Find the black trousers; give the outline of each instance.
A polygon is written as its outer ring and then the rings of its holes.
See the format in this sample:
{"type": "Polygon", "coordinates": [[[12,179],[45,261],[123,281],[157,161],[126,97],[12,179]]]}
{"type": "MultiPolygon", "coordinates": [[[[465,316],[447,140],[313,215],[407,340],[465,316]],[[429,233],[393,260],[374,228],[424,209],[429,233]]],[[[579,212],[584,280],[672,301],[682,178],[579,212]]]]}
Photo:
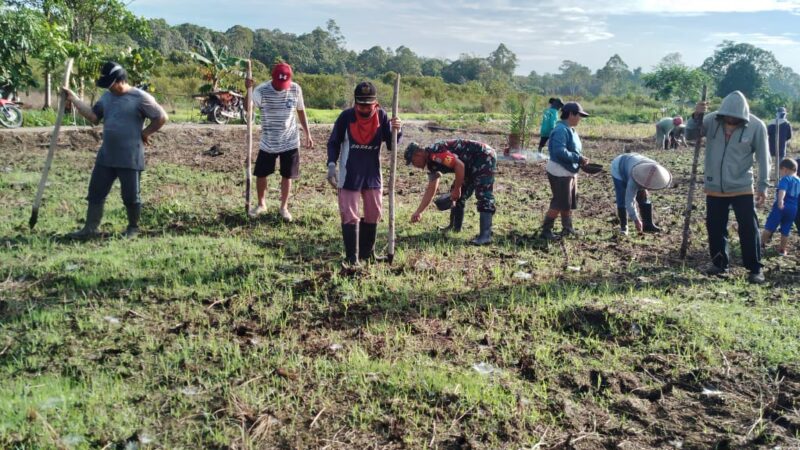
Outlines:
{"type": "Polygon", "coordinates": [[[140,184],[141,170],[114,168],[96,164],[92,172],[89,184],[87,199],[89,203],[102,205],[105,201],[112,187],[114,180],[119,178],[121,187],[121,195],[123,202],[126,206],[132,206],[141,203],[140,196],[140,184]]]}
{"type": "Polygon", "coordinates": [[[718,197],[706,196],[707,211],[706,220],[710,254],[713,264],[726,269],[729,265],[728,238],[728,227],[729,209],[733,209],[738,225],[738,233],[740,241],[743,264],[750,272],[758,272],[761,268],[761,248],[758,222],[753,195],[743,195],[732,197],[718,197]]]}

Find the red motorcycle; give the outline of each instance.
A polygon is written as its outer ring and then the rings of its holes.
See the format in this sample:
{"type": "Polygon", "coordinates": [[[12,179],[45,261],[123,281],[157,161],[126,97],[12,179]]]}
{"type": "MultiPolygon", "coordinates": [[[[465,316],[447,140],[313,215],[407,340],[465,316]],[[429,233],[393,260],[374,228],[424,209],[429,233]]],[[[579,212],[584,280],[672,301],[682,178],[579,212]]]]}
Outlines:
{"type": "Polygon", "coordinates": [[[23,122],[23,113],[19,106],[12,101],[12,100],[0,98],[0,125],[1,125],[7,128],[16,128],[21,126],[23,122]]]}
{"type": "Polygon", "coordinates": [[[220,124],[225,124],[231,119],[240,119],[246,123],[245,100],[243,96],[233,91],[216,91],[200,96],[194,97],[202,100],[201,113],[207,116],[208,121],[220,124]]]}

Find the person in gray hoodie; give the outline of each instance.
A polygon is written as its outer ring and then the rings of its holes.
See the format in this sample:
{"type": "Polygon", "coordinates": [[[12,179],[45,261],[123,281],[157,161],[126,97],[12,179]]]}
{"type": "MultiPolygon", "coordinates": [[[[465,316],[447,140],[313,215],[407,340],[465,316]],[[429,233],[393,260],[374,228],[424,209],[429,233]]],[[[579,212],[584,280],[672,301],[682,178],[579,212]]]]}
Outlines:
{"type": "Polygon", "coordinates": [[[744,266],[750,271],[748,280],[752,283],[763,283],[765,279],[762,271],[759,227],[755,207],[764,205],[770,168],[766,127],[763,121],[750,113],[747,100],[740,91],[734,91],[724,98],[719,110],[705,115],[701,124],[699,119],[708,109],[708,102],[698,102],[695,111],[686,126],[687,137],[691,140],[698,139],[701,135],[706,137],[704,172],[704,181],[706,197],[706,221],[712,265],[708,270],[708,274],[719,275],[727,272],[729,263],[728,242],[728,226],[729,210],[733,208],[737,222],[744,266]],[[758,161],[758,181],[754,190],[753,160],[758,161]]]}

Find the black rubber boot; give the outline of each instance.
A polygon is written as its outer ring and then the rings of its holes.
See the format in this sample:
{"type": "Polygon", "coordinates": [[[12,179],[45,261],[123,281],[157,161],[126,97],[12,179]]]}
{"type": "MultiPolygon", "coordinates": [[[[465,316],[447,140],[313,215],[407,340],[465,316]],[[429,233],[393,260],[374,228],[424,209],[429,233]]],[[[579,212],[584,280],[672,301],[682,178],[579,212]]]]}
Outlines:
{"type": "Polygon", "coordinates": [[[654,224],[653,217],[652,203],[639,203],[639,208],[642,216],[643,228],[644,232],[653,233],[657,233],[663,230],[654,224]]]}
{"type": "Polygon", "coordinates": [[[103,203],[97,204],[88,203],[85,225],[81,230],[68,234],[67,237],[71,239],[81,240],[85,240],[97,237],[100,235],[98,229],[102,220],[104,207],[103,203]]]}
{"type": "Polygon", "coordinates": [[[139,228],[138,224],[141,214],[141,203],[137,203],[132,205],[126,205],[127,216],[128,220],[128,225],[126,230],[123,234],[125,238],[135,238],[139,233],[139,228]]]}
{"type": "Polygon", "coordinates": [[[492,239],[492,228],[493,212],[480,212],[480,232],[478,236],[470,242],[475,245],[485,245],[490,243],[492,239]]]}
{"type": "Polygon", "coordinates": [[[617,207],[617,213],[620,223],[620,232],[624,234],[628,234],[628,219],[627,212],[626,208],[622,207],[617,207]]]}
{"type": "Polygon", "coordinates": [[[356,265],[359,263],[357,250],[358,238],[358,224],[342,224],[342,234],[345,248],[346,262],[351,265],[356,265]]]}
{"type": "Polygon", "coordinates": [[[382,261],[386,258],[376,256],[374,252],[374,248],[376,240],[377,230],[377,224],[365,223],[362,218],[359,228],[359,259],[363,262],[382,261]]]}
{"type": "Polygon", "coordinates": [[[460,206],[457,204],[450,209],[450,221],[448,226],[444,227],[440,227],[440,231],[445,231],[457,233],[462,230],[464,215],[464,206],[460,206]]]}
{"type": "Polygon", "coordinates": [[[561,219],[562,227],[562,231],[561,233],[562,237],[572,235],[577,235],[576,231],[573,227],[572,222],[572,216],[562,216],[561,219]]]}
{"type": "Polygon", "coordinates": [[[550,218],[545,216],[544,222],[542,226],[541,237],[548,240],[554,240],[558,237],[552,232],[555,222],[555,218],[550,218]]]}

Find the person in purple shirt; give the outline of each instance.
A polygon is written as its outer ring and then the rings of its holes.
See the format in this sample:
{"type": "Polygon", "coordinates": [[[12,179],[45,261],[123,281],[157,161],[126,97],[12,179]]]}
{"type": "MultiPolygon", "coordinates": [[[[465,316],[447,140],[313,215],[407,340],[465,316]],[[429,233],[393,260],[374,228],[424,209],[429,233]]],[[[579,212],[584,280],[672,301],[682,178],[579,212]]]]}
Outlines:
{"type": "Polygon", "coordinates": [[[354,107],[343,111],[336,120],[327,145],[327,180],[338,192],[338,202],[347,264],[357,265],[360,260],[375,260],[374,249],[377,231],[377,226],[382,214],[382,182],[379,151],[383,143],[389,148],[392,140],[392,129],[398,129],[398,141],[402,135],[402,121],[397,117],[390,120],[377,101],[377,89],[371,82],[361,82],[356,86],[354,94],[355,102],[354,107]],[[359,200],[363,201],[364,218],[359,211],[359,200]]]}

